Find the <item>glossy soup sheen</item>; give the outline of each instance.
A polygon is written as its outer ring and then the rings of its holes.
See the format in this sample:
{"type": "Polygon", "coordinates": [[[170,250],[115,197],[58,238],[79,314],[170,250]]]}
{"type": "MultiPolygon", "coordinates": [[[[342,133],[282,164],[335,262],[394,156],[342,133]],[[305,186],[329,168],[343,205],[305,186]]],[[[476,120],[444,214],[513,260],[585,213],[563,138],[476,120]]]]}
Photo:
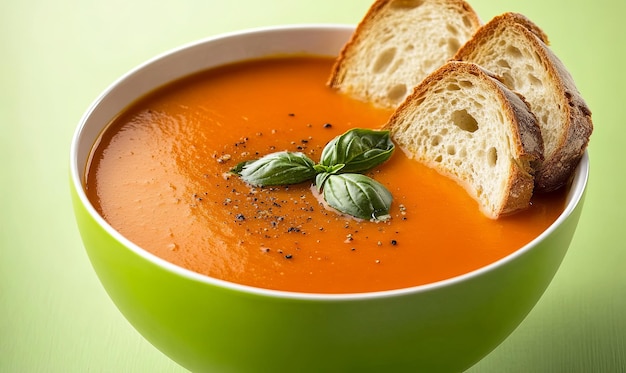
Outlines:
{"type": "Polygon", "coordinates": [[[394,197],[390,221],[383,223],[355,220],[325,209],[312,194],[310,183],[286,187],[252,188],[227,172],[237,163],[280,150],[301,151],[317,162],[323,147],[329,140],[351,128],[381,128],[391,113],[350,99],[327,88],[325,84],[333,61],[329,58],[287,56],[245,62],[208,71],[169,85],[133,104],[110,124],[95,147],[87,171],[86,190],[93,205],[115,229],[141,247],[170,262],[208,276],[257,287],[290,291],[321,293],[346,293],[388,290],[430,283],[466,273],[496,261],[528,243],[554,221],[564,207],[564,191],[534,198],[531,207],[525,212],[497,220],[486,218],[463,189],[455,183],[407,157],[398,148],[389,161],[368,174],[388,187],[394,197]]]}

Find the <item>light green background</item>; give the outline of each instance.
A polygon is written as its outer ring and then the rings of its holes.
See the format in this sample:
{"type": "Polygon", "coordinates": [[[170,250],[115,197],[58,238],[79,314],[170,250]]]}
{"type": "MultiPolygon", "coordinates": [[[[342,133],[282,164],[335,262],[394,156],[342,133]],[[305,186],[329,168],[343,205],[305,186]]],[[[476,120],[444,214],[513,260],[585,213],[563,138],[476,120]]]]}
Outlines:
{"type": "MultiPolygon", "coordinates": [[[[291,23],[356,23],[364,14],[371,0],[274,0],[204,1],[181,0],[173,2],[113,0],[98,2],[71,0],[2,1],[0,11],[0,372],[180,372],[184,371],[144,340],[122,317],[99,284],[82,247],[73,218],[68,188],[68,154],[71,137],[80,117],[92,100],[112,81],[144,60],[181,44],[222,32],[257,26],[291,23]]],[[[549,34],[553,49],[567,65],[593,112],[595,128],[590,147],[591,177],[586,204],[572,247],[554,281],[532,313],[507,341],[469,372],[626,372],[626,247],[620,238],[626,229],[624,218],[626,178],[624,174],[624,117],[626,77],[624,69],[626,29],[621,25],[626,3],[620,0],[471,0],[483,20],[508,10],[522,12],[539,24],[549,34]]]]}

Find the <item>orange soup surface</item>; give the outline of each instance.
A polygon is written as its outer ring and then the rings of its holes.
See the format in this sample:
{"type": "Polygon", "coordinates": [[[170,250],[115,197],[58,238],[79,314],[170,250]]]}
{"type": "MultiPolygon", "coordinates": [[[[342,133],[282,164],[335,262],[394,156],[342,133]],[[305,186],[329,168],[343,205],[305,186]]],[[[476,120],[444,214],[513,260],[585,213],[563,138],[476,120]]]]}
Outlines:
{"type": "Polygon", "coordinates": [[[254,188],[227,172],[238,163],[282,150],[303,152],[317,163],[325,143],[353,127],[380,129],[391,113],[341,95],[325,86],[333,60],[321,57],[294,56],[255,60],[214,69],[182,80],[158,90],[130,106],[108,126],[94,148],[88,168],[85,187],[90,200],[111,226],[142,248],[174,264],[205,275],[245,285],[289,291],[320,293],[354,293],[404,288],[447,279],[480,268],[506,256],[529,242],[551,224],[564,208],[565,192],[536,197],[527,211],[497,220],[488,219],[479,210],[476,202],[455,182],[408,158],[399,148],[387,162],[367,174],[385,185],[394,197],[390,221],[378,223],[345,217],[323,207],[312,193],[311,183],[276,187],[254,188]]]}

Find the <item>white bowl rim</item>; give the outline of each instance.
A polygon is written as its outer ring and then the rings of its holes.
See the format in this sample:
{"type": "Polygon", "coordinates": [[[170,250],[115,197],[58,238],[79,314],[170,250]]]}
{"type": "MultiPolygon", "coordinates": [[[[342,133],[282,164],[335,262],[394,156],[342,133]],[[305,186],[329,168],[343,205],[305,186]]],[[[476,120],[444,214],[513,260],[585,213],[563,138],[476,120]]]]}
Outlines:
{"type": "Polygon", "coordinates": [[[589,155],[586,149],[578,165],[567,197],[565,209],[547,229],[528,243],[509,255],[478,269],[450,278],[426,284],[398,289],[355,293],[311,293],[276,290],[244,285],[211,277],[186,269],[165,260],[136,245],[113,228],[95,209],[87,197],[82,183],[80,168],[85,166],[78,157],[78,145],[82,131],[91,114],[103,99],[118,85],[128,77],[147,66],[182,50],[213,41],[247,34],[297,30],[313,31],[320,30],[350,31],[354,29],[354,25],[344,24],[287,24],[281,25],[250,28],[232,32],[223,33],[191,42],[164,52],[146,61],[132,69],[109,85],[90,105],[81,118],[72,138],[70,153],[70,173],[72,185],[82,205],[93,219],[109,234],[126,248],[144,259],[165,270],[190,280],[243,293],[276,298],[323,301],[340,301],[392,297],[432,291],[440,288],[447,287],[478,277],[508,263],[525,254],[556,230],[573,212],[582,200],[589,179],[589,155]]]}

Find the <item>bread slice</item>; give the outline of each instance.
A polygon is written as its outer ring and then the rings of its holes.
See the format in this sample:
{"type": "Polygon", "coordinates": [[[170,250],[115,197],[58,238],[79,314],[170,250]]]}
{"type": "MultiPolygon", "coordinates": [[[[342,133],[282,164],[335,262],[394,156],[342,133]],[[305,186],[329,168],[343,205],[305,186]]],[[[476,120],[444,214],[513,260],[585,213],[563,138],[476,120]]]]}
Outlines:
{"type": "Polygon", "coordinates": [[[590,110],[577,89],[571,76],[558,58],[548,47],[548,38],[540,28],[523,15],[509,12],[496,17],[479,29],[476,33],[454,56],[453,60],[473,62],[498,75],[507,86],[523,95],[538,119],[544,142],[544,162],[538,167],[535,177],[535,191],[545,192],[557,189],[568,182],[587,146],[593,127],[590,110]]]}
{"type": "Polygon", "coordinates": [[[412,158],[433,168],[461,184],[478,203],[483,213],[493,219],[527,208],[533,192],[533,163],[541,160],[543,153],[543,143],[536,119],[523,99],[508,88],[487,71],[475,64],[450,61],[428,76],[396,110],[386,125],[397,145],[412,158]]]}
{"type": "Polygon", "coordinates": [[[372,103],[377,106],[392,109],[398,106],[419,82],[453,56],[460,46],[464,44],[482,24],[473,9],[463,0],[377,0],[370,8],[341,52],[337,59],[328,82],[329,86],[356,99],[372,103]]]}

